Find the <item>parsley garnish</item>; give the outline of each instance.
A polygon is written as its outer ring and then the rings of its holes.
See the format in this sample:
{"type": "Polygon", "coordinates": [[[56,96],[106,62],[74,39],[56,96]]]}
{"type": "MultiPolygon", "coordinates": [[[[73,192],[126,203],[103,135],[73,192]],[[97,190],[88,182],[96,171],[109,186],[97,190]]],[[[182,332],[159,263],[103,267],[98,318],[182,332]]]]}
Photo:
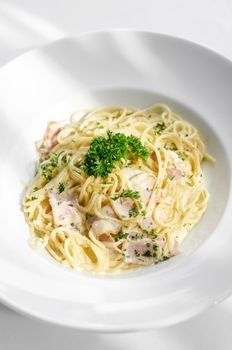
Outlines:
{"type": "Polygon", "coordinates": [[[59,182],[58,188],[59,192],[60,193],[61,193],[65,190],[65,186],[64,182],[59,182]]]}
{"type": "Polygon", "coordinates": [[[132,217],[136,217],[138,214],[138,208],[137,207],[133,207],[133,208],[129,210],[129,217],[131,218],[132,217]]]}
{"type": "Polygon", "coordinates": [[[141,235],[137,233],[133,234],[135,235],[131,235],[130,239],[131,237],[131,240],[137,240],[141,239],[141,235]]]}
{"type": "Polygon", "coordinates": [[[33,196],[30,198],[26,198],[25,202],[26,201],[27,202],[32,201],[37,199],[37,197],[33,196]]]}
{"type": "Polygon", "coordinates": [[[134,252],[136,257],[140,256],[140,254],[135,248],[134,252]]]}
{"type": "Polygon", "coordinates": [[[120,161],[122,159],[126,160],[135,157],[139,157],[146,161],[148,155],[148,151],[146,147],[142,145],[139,139],[133,135],[127,136],[121,133],[113,134],[110,130],[107,133],[107,138],[100,136],[93,139],[91,143],[87,154],[82,167],[85,172],[89,175],[93,175],[94,177],[98,177],[106,178],[112,171],[115,167],[115,163],[120,161]]]}
{"type": "Polygon", "coordinates": [[[34,187],[33,190],[33,192],[35,192],[39,190],[39,187],[34,187]]]}
{"type": "Polygon", "coordinates": [[[141,211],[142,216],[145,217],[146,215],[146,210],[145,209],[141,211]]]}
{"type": "MultiPolygon", "coordinates": [[[[59,167],[59,161],[58,161],[61,154],[65,152],[63,151],[62,151],[57,154],[58,153],[51,153],[46,157],[44,158],[40,164],[40,166],[41,172],[43,177],[48,181],[52,180],[54,174],[54,170],[59,167]]],[[[66,154],[61,157],[62,163],[63,165],[69,163],[71,155],[72,154],[66,154]]]]}
{"type": "Polygon", "coordinates": [[[87,221],[88,220],[92,217],[92,215],[88,213],[87,212],[85,216],[87,221]]]}
{"type": "Polygon", "coordinates": [[[166,125],[163,121],[159,121],[154,128],[155,135],[156,135],[160,136],[165,129],[166,129],[166,125]]]}
{"type": "Polygon", "coordinates": [[[158,237],[158,232],[156,232],[153,228],[152,233],[152,239],[156,240],[155,239],[158,237]]]}
{"type": "Polygon", "coordinates": [[[178,151],[177,154],[180,159],[184,161],[186,159],[186,155],[185,152],[182,151],[178,151]]]}
{"type": "Polygon", "coordinates": [[[165,144],[164,147],[166,150],[175,151],[177,150],[177,148],[175,144],[173,143],[169,144],[165,144]]]}
{"type": "Polygon", "coordinates": [[[122,232],[118,234],[115,238],[115,242],[120,241],[118,240],[126,239],[128,235],[128,233],[122,233],[122,232]]]}
{"type": "Polygon", "coordinates": [[[142,256],[147,257],[152,257],[152,254],[150,250],[148,250],[143,254],[142,255],[142,256]]]}
{"type": "Polygon", "coordinates": [[[136,191],[131,191],[133,190],[129,189],[126,192],[124,189],[122,193],[111,197],[112,200],[116,200],[120,198],[126,198],[139,199],[140,197],[140,193],[136,191]]]}
{"type": "Polygon", "coordinates": [[[45,160],[40,166],[42,171],[42,175],[46,180],[50,181],[52,178],[53,173],[54,169],[58,167],[58,155],[54,153],[55,154],[50,154],[49,156],[45,158],[45,160]]]}

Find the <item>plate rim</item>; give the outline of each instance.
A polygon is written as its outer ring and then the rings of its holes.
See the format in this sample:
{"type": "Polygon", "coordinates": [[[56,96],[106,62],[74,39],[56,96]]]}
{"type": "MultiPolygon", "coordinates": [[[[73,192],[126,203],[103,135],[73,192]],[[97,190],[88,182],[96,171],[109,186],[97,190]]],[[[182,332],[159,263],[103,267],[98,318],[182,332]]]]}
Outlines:
{"type": "MultiPolygon", "coordinates": [[[[226,55],[222,54],[216,50],[210,48],[210,47],[185,38],[173,35],[147,30],[115,28],[116,29],[110,29],[89,31],[83,32],[77,35],[64,37],[58,39],[47,43],[43,45],[33,48],[17,56],[1,66],[0,71],[4,70],[6,68],[13,63],[19,59],[31,54],[31,53],[35,53],[57,44],[64,42],[68,40],[75,40],[85,36],[96,34],[116,33],[120,32],[145,34],[154,35],[163,39],[167,38],[180,41],[185,44],[192,45],[196,47],[207,51],[211,54],[213,54],[224,60],[229,63],[232,69],[232,60],[228,57],[226,55]]],[[[149,324],[145,323],[134,325],[128,325],[128,327],[123,326],[122,328],[114,326],[100,325],[95,324],[82,326],[78,324],[74,326],[48,317],[43,317],[39,316],[32,312],[32,313],[24,308],[17,305],[12,301],[8,300],[8,298],[3,296],[2,292],[0,290],[0,300],[10,308],[28,316],[51,323],[82,330],[89,330],[99,332],[121,332],[136,331],[155,328],[158,325],[152,325],[152,322],[150,320],[149,324]]],[[[203,306],[200,311],[198,309],[195,314],[187,315],[184,319],[183,317],[178,321],[174,323],[181,322],[202,312],[210,308],[216,304],[216,302],[209,301],[207,305],[205,302],[204,308],[203,306]]],[[[217,303],[222,301],[230,295],[232,294],[232,286],[231,291],[225,295],[221,297],[217,303]]],[[[7,288],[12,288],[12,290],[17,289],[13,287],[7,286],[7,288]]],[[[173,324],[172,322],[169,324],[165,324],[164,326],[173,324]]]]}

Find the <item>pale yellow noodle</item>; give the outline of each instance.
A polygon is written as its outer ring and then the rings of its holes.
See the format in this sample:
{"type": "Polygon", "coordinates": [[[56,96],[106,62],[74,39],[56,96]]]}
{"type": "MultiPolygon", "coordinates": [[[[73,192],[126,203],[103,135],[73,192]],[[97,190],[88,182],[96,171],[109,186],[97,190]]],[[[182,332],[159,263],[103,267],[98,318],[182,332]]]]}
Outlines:
{"type": "MultiPolygon", "coordinates": [[[[129,182],[123,170],[127,165],[125,160],[118,164],[107,179],[87,175],[77,164],[83,161],[93,138],[101,135],[106,136],[107,131],[118,132],[136,136],[149,151],[149,158],[146,162],[139,158],[133,162],[133,166],[155,177],[155,182],[149,200],[146,206],[146,215],[152,217],[156,226],[155,230],[157,239],[163,242],[157,249],[157,261],[175,254],[175,247],[176,241],[180,244],[190,231],[199,221],[206,210],[209,199],[209,194],[205,187],[205,179],[201,167],[201,162],[205,159],[215,161],[206,151],[204,143],[200,138],[196,128],[184,121],[166,105],[158,104],[142,110],[117,106],[98,108],[94,110],[84,111],[85,117],[80,121],[76,120],[77,113],[72,116],[70,123],[63,128],[57,137],[58,143],[51,152],[57,156],[57,166],[54,170],[53,178],[49,182],[43,177],[40,165],[37,174],[28,188],[23,203],[23,209],[26,221],[29,226],[31,234],[30,245],[35,246],[45,247],[52,257],[66,266],[83,269],[87,271],[113,273],[132,269],[137,266],[125,262],[124,251],[126,244],[126,240],[115,241],[115,235],[111,235],[112,241],[101,242],[93,232],[85,226],[82,232],[55,225],[52,209],[49,201],[48,192],[51,188],[57,188],[60,182],[65,182],[67,190],[76,195],[78,199],[76,207],[81,216],[82,222],[86,224],[86,214],[103,219],[109,218],[101,213],[101,207],[107,204],[114,205],[111,197],[129,188],[129,182]],[[168,169],[175,167],[177,163],[184,167],[185,177],[181,182],[175,181],[167,177],[168,169]],[[164,122],[167,127],[159,135],[155,131],[158,122],[164,122]],[[184,152],[184,159],[180,159],[184,152]]],[[[139,229],[138,224],[142,218],[140,211],[138,216],[127,219],[119,216],[109,220],[121,224],[123,233],[139,229]]],[[[150,237],[150,233],[140,232],[145,237],[150,237]]],[[[43,160],[43,164],[49,164],[49,159],[43,160]]]]}

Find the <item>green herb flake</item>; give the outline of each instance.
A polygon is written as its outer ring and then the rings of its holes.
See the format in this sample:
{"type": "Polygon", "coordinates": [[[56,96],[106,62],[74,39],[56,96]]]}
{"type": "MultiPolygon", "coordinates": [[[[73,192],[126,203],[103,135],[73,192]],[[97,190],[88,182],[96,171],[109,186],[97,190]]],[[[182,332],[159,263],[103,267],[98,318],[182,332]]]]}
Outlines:
{"type": "Polygon", "coordinates": [[[58,167],[58,157],[60,156],[55,153],[52,153],[48,155],[50,156],[45,157],[41,164],[40,165],[41,172],[43,177],[48,181],[49,181],[52,179],[54,170],[58,167]]]}
{"type": "Polygon", "coordinates": [[[180,159],[184,161],[186,159],[186,155],[185,152],[182,151],[178,151],[177,154],[180,159]]]}
{"type": "Polygon", "coordinates": [[[129,216],[130,218],[135,217],[138,215],[138,208],[137,207],[133,207],[133,208],[129,210],[129,216]]]}
{"type": "Polygon", "coordinates": [[[142,210],[141,213],[144,218],[146,215],[146,210],[142,210]]]}
{"type": "Polygon", "coordinates": [[[126,239],[128,237],[128,233],[126,232],[124,233],[122,232],[118,234],[115,238],[115,242],[118,242],[119,240],[126,239]]]}
{"type": "Polygon", "coordinates": [[[165,144],[164,147],[166,150],[175,151],[177,151],[177,148],[175,144],[173,143],[169,144],[165,144]]]}
{"type": "Polygon", "coordinates": [[[116,200],[120,198],[126,198],[139,199],[140,197],[140,193],[136,191],[134,191],[130,189],[129,188],[126,192],[124,189],[122,193],[111,197],[111,199],[115,201],[116,200]]]}
{"type": "Polygon", "coordinates": [[[155,135],[160,136],[166,128],[166,124],[162,121],[159,121],[153,129],[155,134],[155,135]]]}
{"type": "Polygon", "coordinates": [[[90,147],[83,163],[82,168],[88,175],[93,175],[94,177],[98,177],[106,178],[112,172],[115,167],[116,163],[123,159],[131,159],[135,157],[139,157],[146,161],[148,157],[148,151],[146,147],[142,145],[141,141],[136,137],[132,135],[128,136],[121,133],[114,134],[110,131],[107,132],[107,137],[100,136],[93,139],[90,145],[90,147]]]}
{"type": "Polygon", "coordinates": [[[59,192],[60,193],[61,193],[65,190],[65,186],[64,182],[59,182],[58,188],[59,192]]]}
{"type": "Polygon", "coordinates": [[[25,202],[33,201],[37,199],[37,197],[33,196],[30,198],[26,198],[25,202]]]}
{"type": "Polygon", "coordinates": [[[141,255],[144,257],[152,257],[152,254],[150,250],[147,250],[146,252],[141,255]]]}
{"type": "Polygon", "coordinates": [[[92,215],[88,213],[87,212],[85,216],[87,221],[88,220],[92,217],[92,215]]]}

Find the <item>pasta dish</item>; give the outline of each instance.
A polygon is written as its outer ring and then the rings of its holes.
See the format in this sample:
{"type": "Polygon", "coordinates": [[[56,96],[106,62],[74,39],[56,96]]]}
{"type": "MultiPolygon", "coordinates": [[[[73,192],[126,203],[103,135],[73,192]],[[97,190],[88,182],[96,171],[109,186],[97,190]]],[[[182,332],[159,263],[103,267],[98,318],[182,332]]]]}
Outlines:
{"type": "Polygon", "coordinates": [[[80,268],[86,271],[105,273],[112,273],[161,262],[177,254],[182,241],[199,221],[206,210],[209,199],[209,194],[205,186],[205,178],[201,168],[201,163],[204,159],[213,160],[206,152],[204,143],[199,136],[197,129],[183,120],[166,105],[157,104],[145,109],[129,108],[118,106],[79,111],[71,116],[70,121],[49,122],[42,140],[36,141],[36,147],[39,157],[37,164],[35,177],[28,187],[23,202],[24,215],[30,230],[30,245],[35,248],[44,248],[60,263],[75,269],[80,268]]]}

